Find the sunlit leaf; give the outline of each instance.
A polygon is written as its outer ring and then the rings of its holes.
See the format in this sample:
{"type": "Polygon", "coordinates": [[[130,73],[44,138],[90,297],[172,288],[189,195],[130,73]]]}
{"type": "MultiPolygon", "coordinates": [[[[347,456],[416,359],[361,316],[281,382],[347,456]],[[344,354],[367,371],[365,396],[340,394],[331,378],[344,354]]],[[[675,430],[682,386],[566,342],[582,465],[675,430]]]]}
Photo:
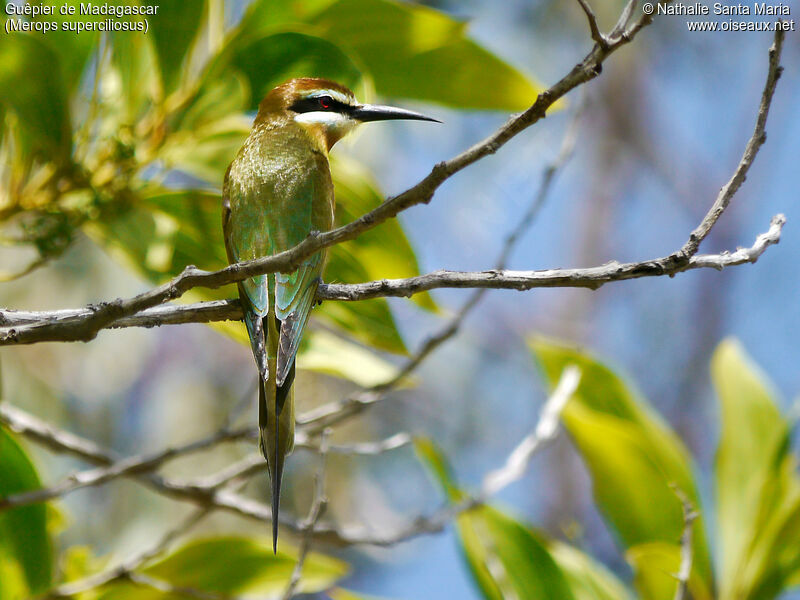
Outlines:
{"type": "MultiPolygon", "coordinates": [[[[419,275],[417,259],[402,227],[397,219],[391,219],[379,226],[365,232],[356,239],[337,246],[332,252],[336,252],[340,247],[347,250],[356,257],[366,272],[369,280],[388,278],[404,278],[419,275]]],[[[384,199],[368,171],[353,161],[343,158],[336,158],[331,162],[337,202],[336,213],[336,226],[345,225],[380,205],[384,199]]],[[[436,306],[428,293],[412,296],[412,301],[429,310],[436,310],[436,306]]]]}
{"type": "Polygon", "coordinates": [[[116,35],[111,37],[112,47],[112,59],[120,80],[120,95],[122,100],[120,110],[123,123],[130,125],[137,123],[142,113],[150,102],[158,96],[160,87],[158,79],[157,60],[151,36],[134,33],[123,35],[116,35]]]}
{"type": "MultiPolygon", "coordinates": [[[[170,135],[159,153],[159,157],[167,168],[180,170],[221,189],[226,170],[245,140],[251,127],[251,120],[240,114],[234,114],[215,121],[190,125],[182,124],[182,128],[170,135]]],[[[201,116],[197,113],[192,120],[202,120],[201,116]]]]}
{"type": "Polygon", "coordinates": [[[454,503],[458,502],[464,499],[464,495],[458,488],[451,468],[443,453],[440,449],[432,440],[420,437],[414,440],[414,447],[417,454],[422,460],[424,465],[430,470],[433,477],[434,482],[440,486],[444,494],[448,500],[454,503]]]}
{"type": "Polygon", "coordinates": [[[207,0],[195,0],[179,2],[172,1],[164,2],[160,0],[140,0],[144,6],[159,7],[156,15],[149,17],[149,30],[148,35],[152,36],[157,53],[163,88],[168,93],[179,87],[183,67],[192,44],[198,34],[200,24],[207,11],[207,0]]]}
{"type": "Polygon", "coordinates": [[[29,138],[28,142],[33,149],[45,153],[47,157],[58,162],[67,161],[71,150],[71,128],[66,91],[60,72],[58,54],[47,44],[38,37],[22,34],[4,35],[0,36],[0,103],[17,114],[20,127],[29,138]]]}
{"type": "MultiPolygon", "coordinates": [[[[386,300],[379,298],[354,302],[330,301],[324,302],[317,310],[318,314],[348,334],[376,348],[399,354],[407,353],[405,345],[397,329],[396,324],[386,300]]],[[[361,282],[370,280],[368,274],[355,255],[342,248],[330,252],[324,278],[327,283],[361,282]]]]}
{"type": "Polygon", "coordinates": [[[323,36],[353,53],[372,79],[378,93],[385,96],[402,97],[435,102],[460,108],[508,110],[513,111],[525,109],[534,102],[541,87],[482,47],[465,37],[466,25],[441,12],[420,5],[383,0],[338,0],[310,20],[323,36]]]}
{"type": "Polygon", "coordinates": [[[299,368],[329,374],[352,381],[362,387],[372,387],[392,379],[397,374],[397,368],[379,357],[375,353],[324,330],[318,329],[307,333],[304,339],[304,343],[297,364],[299,368]]]}
{"type": "Polygon", "coordinates": [[[601,564],[583,552],[567,544],[551,538],[546,544],[551,555],[563,572],[575,600],[631,600],[630,592],[617,577],[601,564]]]}
{"type": "MultiPolygon", "coordinates": [[[[47,528],[46,506],[41,503],[0,512],[0,563],[8,563],[0,570],[0,574],[9,578],[7,583],[0,582],[0,591],[16,589],[20,588],[20,578],[24,583],[26,588],[32,593],[42,592],[49,587],[52,575],[52,550],[47,528]]],[[[34,465],[23,449],[5,428],[0,427],[0,498],[41,487],[34,465]]]]}
{"type": "MultiPolygon", "coordinates": [[[[664,542],[651,542],[632,547],[626,553],[627,560],[635,568],[635,584],[642,598],[658,600],[672,600],[675,596],[676,589],[678,585],[677,575],[680,571],[681,557],[681,547],[677,544],[671,544],[664,542]]],[[[715,597],[710,595],[705,583],[700,577],[697,571],[693,569],[687,583],[688,597],[696,599],[710,599],[715,597]]]]}
{"type": "MultiPolygon", "coordinates": [[[[481,506],[458,514],[456,523],[463,552],[475,579],[485,598],[502,600],[510,597],[531,599],[548,598],[583,600],[623,600],[629,597],[627,590],[613,575],[578,550],[562,543],[547,539],[545,535],[493,507],[481,506]]],[[[415,449],[451,502],[456,503],[464,499],[463,493],[458,489],[444,455],[430,440],[420,439],[415,442],[415,449]]]]}
{"type": "MultiPolygon", "coordinates": [[[[251,96],[247,80],[237,72],[226,72],[213,79],[203,88],[195,99],[182,110],[178,111],[172,115],[172,128],[176,130],[196,131],[198,127],[225,120],[230,117],[239,117],[239,113],[245,111],[251,96]]],[[[239,118],[239,121],[246,121],[244,131],[245,137],[250,128],[250,119],[239,118]]],[[[228,162],[233,158],[229,155],[228,162]]],[[[199,134],[196,138],[203,138],[199,134]]]]}
{"type": "Polygon", "coordinates": [[[92,550],[89,546],[81,545],[67,547],[60,556],[59,565],[63,582],[68,582],[78,580],[86,577],[103,569],[107,563],[107,559],[99,558],[95,556],[92,550]]]}
{"type": "Polygon", "coordinates": [[[249,6],[239,26],[239,34],[251,37],[256,36],[278,25],[283,26],[289,26],[304,22],[338,0],[255,0],[249,6]]]}
{"type": "MultiPolygon", "coordinates": [[[[555,385],[564,367],[573,363],[581,369],[582,375],[579,387],[563,411],[562,419],[591,474],[596,502],[626,548],[649,542],[677,543],[683,530],[683,515],[682,506],[673,486],[685,493],[696,509],[701,508],[688,452],[680,441],[651,408],[612,371],[589,355],[574,348],[537,338],[529,341],[535,356],[551,386],[555,385]]],[[[705,597],[710,598],[713,587],[710,559],[701,516],[695,522],[693,567],[704,584],[705,597]]]]}
{"type": "Polygon", "coordinates": [[[749,359],[737,341],[727,340],[720,344],[712,359],[712,378],[720,402],[722,427],[716,462],[716,486],[721,557],[720,599],[771,599],[780,592],[785,583],[800,566],[800,482],[796,474],[797,460],[789,450],[789,425],[776,406],[771,386],[755,364],[749,359]]]}
{"type": "MultiPolygon", "coordinates": [[[[273,554],[271,541],[254,538],[230,536],[192,541],[165,558],[143,570],[145,574],[178,587],[186,587],[216,594],[235,595],[256,594],[260,597],[269,596],[282,592],[290,579],[296,562],[296,552],[285,552],[285,543],[281,544],[281,549],[277,554],[273,554]]],[[[297,590],[301,593],[314,593],[327,589],[347,573],[349,568],[345,562],[317,553],[310,553],[306,558],[297,590]]],[[[152,589],[125,583],[107,585],[101,597],[105,600],[185,600],[184,594],[168,594],[152,589]]]]}

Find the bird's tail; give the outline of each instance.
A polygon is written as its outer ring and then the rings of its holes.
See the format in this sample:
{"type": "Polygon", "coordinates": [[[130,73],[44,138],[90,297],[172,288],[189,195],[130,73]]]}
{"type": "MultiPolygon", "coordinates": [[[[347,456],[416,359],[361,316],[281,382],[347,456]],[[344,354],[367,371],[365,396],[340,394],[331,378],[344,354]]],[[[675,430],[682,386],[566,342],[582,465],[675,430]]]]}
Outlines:
{"type": "MultiPolygon", "coordinates": [[[[273,549],[276,553],[277,545],[281,483],[285,459],[292,451],[294,444],[294,429],[295,423],[293,382],[296,368],[293,363],[289,373],[281,386],[276,386],[274,357],[270,356],[268,378],[259,385],[259,422],[261,451],[267,461],[271,486],[271,500],[273,531],[273,549]]],[[[281,326],[278,322],[277,329],[281,326]]]]}

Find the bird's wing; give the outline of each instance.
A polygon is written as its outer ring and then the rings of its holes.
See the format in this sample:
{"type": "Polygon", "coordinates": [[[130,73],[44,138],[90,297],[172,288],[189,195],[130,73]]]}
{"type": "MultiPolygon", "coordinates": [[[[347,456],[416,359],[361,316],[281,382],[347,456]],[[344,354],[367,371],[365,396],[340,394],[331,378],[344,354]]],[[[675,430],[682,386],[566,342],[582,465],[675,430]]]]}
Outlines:
{"type": "MultiPolygon", "coordinates": [[[[276,220],[280,225],[274,238],[276,252],[288,249],[302,242],[311,231],[328,231],[333,223],[333,189],[327,157],[317,151],[304,155],[300,163],[304,165],[293,180],[292,195],[284,195],[288,205],[276,213],[276,220]]],[[[313,306],[324,266],[324,251],[311,256],[293,273],[275,273],[274,308],[276,318],[281,321],[277,358],[276,375],[277,384],[281,385],[286,379],[294,362],[303,333],[313,306]]]]}
{"type": "Polygon", "coordinates": [[[312,257],[296,271],[288,274],[280,273],[276,274],[275,314],[281,323],[276,372],[278,386],[283,383],[294,361],[304,329],[315,301],[317,288],[321,277],[323,265],[322,255],[318,253],[312,257]]]}
{"type": "MultiPolygon", "coordinates": [[[[264,329],[263,318],[269,311],[268,276],[256,276],[243,281],[238,284],[240,298],[253,354],[262,380],[268,380],[268,362],[266,333],[264,329]]],[[[237,201],[237,207],[241,207],[243,203],[242,191],[229,178],[230,166],[223,182],[222,207],[222,224],[227,255],[231,263],[253,258],[253,245],[262,246],[266,244],[266,236],[264,231],[253,231],[251,235],[260,236],[259,240],[249,239],[239,219],[232,219],[231,201],[237,201]]]]}

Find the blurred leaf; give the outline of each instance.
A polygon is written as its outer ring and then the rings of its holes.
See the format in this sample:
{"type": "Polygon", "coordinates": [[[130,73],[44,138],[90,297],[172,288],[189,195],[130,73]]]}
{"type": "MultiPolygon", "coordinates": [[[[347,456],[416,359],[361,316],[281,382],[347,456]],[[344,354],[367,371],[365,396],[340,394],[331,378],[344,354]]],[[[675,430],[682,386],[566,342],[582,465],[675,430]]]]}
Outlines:
{"type": "Polygon", "coordinates": [[[12,35],[0,35],[0,104],[15,112],[19,119],[20,125],[28,137],[27,144],[37,151],[45,152],[48,158],[61,163],[67,162],[71,151],[71,129],[66,91],[60,74],[58,54],[39,38],[31,35],[16,34],[12,35]]]}
{"type": "MultiPolygon", "coordinates": [[[[194,100],[184,110],[178,111],[173,115],[173,129],[182,129],[188,131],[195,131],[198,127],[223,120],[229,117],[238,117],[241,112],[245,111],[249,101],[250,93],[248,82],[241,74],[234,72],[222,73],[201,90],[194,100]]],[[[244,136],[248,133],[251,123],[251,119],[239,118],[239,122],[244,123],[243,128],[244,136]]],[[[233,154],[228,159],[228,163],[232,160],[233,154]]],[[[244,141],[243,137],[240,143],[244,141]]]]}
{"type": "Polygon", "coordinates": [[[327,592],[327,596],[332,600],[381,600],[383,599],[373,596],[369,596],[340,588],[335,588],[327,592]]]}
{"type": "MultiPolygon", "coordinates": [[[[373,347],[393,353],[406,354],[407,349],[400,335],[386,299],[378,298],[354,302],[334,301],[323,302],[316,312],[349,335],[373,347]]],[[[323,279],[328,283],[351,282],[361,282],[370,280],[369,276],[357,257],[344,248],[335,248],[330,251],[323,279]]]]}
{"type": "MultiPolygon", "coordinates": [[[[0,571],[0,593],[0,597],[6,598],[5,593],[9,593],[11,598],[25,597],[11,595],[11,590],[20,590],[20,577],[28,592],[33,594],[42,592],[50,586],[52,575],[52,550],[47,530],[46,506],[41,503],[0,512],[0,562],[5,564],[0,571]]],[[[34,465],[23,449],[4,427],[0,427],[0,498],[41,487],[34,465]]]]}
{"type": "MultiPolygon", "coordinates": [[[[296,560],[296,554],[283,551],[273,554],[271,541],[252,538],[230,536],[192,541],[162,560],[142,570],[147,575],[179,587],[186,587],[218,594],[256,594],[260,596],[273,595],[283,591],[291,576],[296,560]]],[[[313,552],[307,556],[298,588],[298,593],[314,593],[326,590],[347,573],[349,568],[345,562],[313,552]]],[[[168,594],[128,583],[119,583],[105,587],[101,599],[106,600],[185,600],[185,594],[168,594]]]]}
{"type": "MultiPolygon", "coordinates": [[[[627,561],[635,568],[635,584],[642,597],[663,600],[670,600],[674,598],[677,585],[676,574],[680,571],[681,549],[679,545],[662,542],[652,542],[635,546],[629,549],[626,554],[627,561]]],[[[710,598],[705,584],[699,577],[698,572],[693,570],[687,586],[691,599],[710,598]]]]}
{"type": "MultiPolygon", "coordinates": [[[[551,387],[555,385],[564,367],[571,364],[577,365],[583,373],[579,387],[564,409],[562,419],[591,474],[596,502],[626,548],[649,542],[677,543],[683,530],[682,504],[671,487],[675,485],[687,495],[695,508],[701,507],[687,450],[676,436],[661,420],[655,412],[612,371],[587,354],[567,346],[537,338],[528,342],[551,387]]],[[[694,567],[704,585],[695,598],[711,598],[713,587],[710,558],[701,519],[694,522],[694,567]]]]}
{"type": "Polygon", "coordinates": [[[258,36],[241,34],[233,36],[217,58],[210,64],[202,88],[210,86],[224,73],[234,70],[245,76],[252,94],[246,110],[256,110],[260,101],[273,87],[292,77],[307,76],[325,77],[352,88],[361,81],[361,73],[350,58],[335,44],[310,34],[301,32],[272,31],[258,36]]]}
{"type": "Polygon", "coordinates": [[[789,424],[781,415],[773,399],[774,393],[758,367],[749,359],[736,341],[728,340],[722,342],[714,354],[711,367],[714,386],[720,401],[722,428],[716,460],[716,485],[721,556],[720,599],[763,599],[775,597],[800,567],[800,486],[796,472],[797,462],[789,448],[789,424]]]}
{"type": "MultiPolygon", "coordinates": [[[[490,506],[485,505],[457,514],[456,523],[463,551],[473,575],[485,598],[501,600],[505,598],[557,598],[561,600],[623,600],[629,596],[624,586],[614,576],[583,553],[565,544],[547,539],[544,535],[490,506]]],[[[466,498],[457,487],[446,459],[431,440],[419,439],[415,443],[416,451],[442,488],[451,502],[456,504],[466,498]]]]}
{"type": "Polygon", "coordinates": [[[164,2],[160,0],[141,0],[142,5],[147,6],[158,7],[157,15],[148,18],[149,26],[149,35],[153,38],[160,68],[162,83],[165,95],[178,88],[181,81],[182,72],[191,46],[200,31],[200,25],[207,12],[207,0],[175,1],[164,2]]]}
{"type": "Polygon", "coordinates": [[[510,517],[493,508],[487,506],[459,515],[456,520],[464,551],[473,573],[486,598],[502,600],[509,597],[525,598],[529,600],[558,598],[562,600],[575,599],[562,571],[548,551],[541,536],[510,517]]]}
{"type": "Polygon", "coordinates": [[[575,600],[631,600],[631,594],[618,578],[602,565],[583,552],[567,544],[551,538],[546,544],[551,555],[563,572],[575,600]]]}
{"type": "Polygon", "coordinates": [[[309,21],[320,29],[320,35],[351,51],[366,68],[379,95],[410,98],[440,103],[462,109],[523,110],[533,103],[542,87],[483,48],[465,37],[466,25],[441,12],[419,5],[382,0],[339,0],[309,21]]]}
{"type": "Polygon", "coordinates": [[[148,103],[157,97],[159,88],[156,57],[152,39],[149,35],[143,35],[136,33],[116,34],[110,38],[112,43],[112,59],[120,78],[120,86],[122,122],[129,125],[135,124],[139,119],[148,103]]]}
{"type": "Polygon", "coordinates": [[[416,452],[433,476],[434,482],[441,486],[443,492],[447,499],[452,503],[456,503],[464,500],[464,494],[457,487],[452,470],[442,451],[439,448],[431,439],[419,437],[414,440],[414,447],[416,452]]]}
{"type": "Polygon", "coordinates": [[[363,387],[372,387],[388,381],[396,375],[398,369],[379,357],[375,353],[324,330],[318,329],[306,333],[297,364],[298,368],[325,373],[349,380],[363,387]]]}
{"type": "Polygon", "coordinates": [[[239,26],[239,35],[256,36],[277,25],[283,26],[304,22],[337,0],[255,0],[249,5],[246,13],[239,26]]]}
{"type": "MultiPolygon", "coordinates": [[[[217,186],[222,187],[225,172],[249,133],[251,121],[242,115],[230,115],[216,121],[193,125],[186,125],[169,136],[159,153],[159,157],[167,168],[179,170],[217,186]]],[[[202,116],[198,115],[192,119],[202,120],[202,116]]]]}
{"type": "Polygon", "coordinates": [[[83,31],[77,33],[63,29],[64,24],[93,22],[100,20],[103,16],[80,14],[79,1],[73,0],[50,0],[46,3],[54,7],[53,14],[39,16],[30,20],[35,21],[43,21],[54,22],[58,24],[57,29],[49,31],[41,37],[57,53],[64,81],[70,93],[79,88],[87,62],[97,46],[100,35],[97,31],[83,31]],[[65,15],[61,13],[60,8],[67,5],[76,7],[76,13],[72,15],[65,15]]]}
{"type": "Polygon", "coordinates": [[[216,194],[194,190],[186,191],[163,191],[147,192],[134,204],[119,208],[116,212],[107,214],[101,219],[88,223],[85,227],[92,237],[118,258],[153,282],[160,282],[170,276],[176,275],[189,263],[205,269],[219,269],[227,264],[222,239],[220,219],[219,198],[216,194]]]}
{"type": "Polygon", "coordinates": [[[100,571],[105,567],[108,561],[104,559],[96,557],[93,552],[91,547],[83,545],[75,545],[66,548],[60,557],[60,570],[62,577],[62,582],[69,582],[78,580],[100,571]]]}
{"type": "MultiPolygon", "coordinates": [[[[340,248],[346,249],[356,257],[366,272],[369,280],[388,278],[404,278],[419,275],[419,268],[414,251],[398,219],[391,219],[381,225],[363,233],[356,239],[337,246],[331,252],[335,252],[340,248]]],[[[337,202],[336,211],[336,226],[344,225],[356,219],[380,205],[384,200],[369,172],[360,165],[351,160],[337,157],[332,162],[332,170],[337,202]]],[[[420,306],[429,310],[438,310],[430,295],[426,293],[413,295],[412,300],[420,306]]]]}
{"type": "Polygon", "coordinates": [[[4,600],[24,600],[30,597],[30,594],[23,571],[13,554],[2,544],[0,544],[0,597],[4,600]]]}

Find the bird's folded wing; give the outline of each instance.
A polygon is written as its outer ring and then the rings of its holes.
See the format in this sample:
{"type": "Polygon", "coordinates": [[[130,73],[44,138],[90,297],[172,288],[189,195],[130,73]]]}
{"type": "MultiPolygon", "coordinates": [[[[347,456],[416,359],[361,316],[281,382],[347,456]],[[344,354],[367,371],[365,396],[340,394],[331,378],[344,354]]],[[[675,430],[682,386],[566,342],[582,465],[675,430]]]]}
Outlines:
{"type": "Polygon", "coordinates": [[[279,386],[283,383],[294,361],[304,329],[315,300],[322,269],[322,259],[321,255],[316,255],[296,271],[288,274],[276,273],[275,308],[276,316],[281,322],[280,336],[277,361],[277,373],[276,378],[279,386]]]}

